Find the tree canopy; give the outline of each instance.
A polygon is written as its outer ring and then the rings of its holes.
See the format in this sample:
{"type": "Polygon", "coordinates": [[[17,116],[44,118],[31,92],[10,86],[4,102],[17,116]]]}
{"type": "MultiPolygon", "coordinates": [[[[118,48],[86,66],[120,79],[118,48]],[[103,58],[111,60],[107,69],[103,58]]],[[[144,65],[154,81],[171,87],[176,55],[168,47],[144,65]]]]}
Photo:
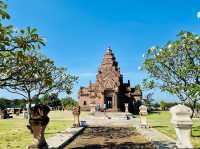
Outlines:
{"type": "Polygon", "coordinates": [[[37,33],[37,29],[29,27],[27,27],[23,29],[18,29],[11,24],[7,25],[5,25],[4,20],[9,20],[10,16],[7,11],[7,5],[2,1],[0,1],[0,88],[4,88],[6,86],[11,86],[18,85],[10,82],[14,79],[15,75],[16,76],[22,71],[21,66],[22,65],[18,62],[21,60],[22,61],[24,57],[24,52],[33,50],[34,49],[40,49],[42,45],[43,47],[45,44],[43,38],[37,33]]]}
{"type": "Polygon", "coordinates": [[[4,20],[9,20],[10,16],[7,10],[7,5],[2,1],[0,1],[0,89],[5,89],[12,93],[18,94],[22,96],[28,101],[30,106],[32,100],[39,98],[40,95],[51,94],[51,95],[55,94],[58,96],[59,93],[64,92],[70,94],[74,83],[78,79],[76,76],[72,75],[66,71],[66,68],[56,66],[53,60],[41,54],[40,50],[45,44],[44,39],[40,36],[35,28],[27,27],[24,29],[18,29],[12,25],[5,25],[4,20]]]}
{"type": "Polygon", "coordinates": [[[183,32],[183,31],[178,34],[178,39],[174,41],[168,43],[161,47],[158,46],[150,48],[144,56],[144,61],[142,69],[148,73],[148,77],[144,81],[144,85],[148,88],[152,88],[157,87],[161,89],[162,91],[166,91],[172,94],[177,95],[181,102],[188,103],[193,110],[195,108],[196,104],[200,99],[200,39],[199,35],[196,35],[190,32],[183,32]]]}

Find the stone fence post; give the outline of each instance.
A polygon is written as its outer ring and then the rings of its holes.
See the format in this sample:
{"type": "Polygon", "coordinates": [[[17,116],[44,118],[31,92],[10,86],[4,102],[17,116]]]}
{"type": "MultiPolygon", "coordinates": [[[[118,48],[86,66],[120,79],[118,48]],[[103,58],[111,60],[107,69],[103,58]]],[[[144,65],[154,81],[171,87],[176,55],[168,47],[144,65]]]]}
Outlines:
{"type": "Polygon", "coordinates": [[[128,113],[128,103],[125,103],[125,113],[128,113]]]}
{"type": "Polygon", "coordinates": [[[80,127],[80,119],[79,121],[80,117],[80,111],[81,113],[80,108],[80,106],[74,106],[72,110],[72,113],[74,118],[73,127],[80,127]]]}
{"type": "Polygon", "coordinates": [[[90,111],[91,113],[95,113],[96,111],[96,104],[90,104],[90,111]]]}
{"type": "Polygon", "coordinates": [[[145,105],[141,105],[139,108],[140,112],[139,111],[140,117],[140,127],[143,128],[149,128],[147,120],[147,117],[146,117],[148,113],[147,111],[147,107],[145,105]]]}
{"type": "Polygon", "coordinates": [[[187,148],[188,149],[193,148],[191,142],[191,136],[192,124],[192,120],[190,116],[191,116],[192,112],[190,108],[184,105],[179,104],[171,108],[170,111],[172,115],[172,117],[171,121],[175,128],[176,132],[177,139],[176,144],[178,148],[183,149],[187,148]]]}

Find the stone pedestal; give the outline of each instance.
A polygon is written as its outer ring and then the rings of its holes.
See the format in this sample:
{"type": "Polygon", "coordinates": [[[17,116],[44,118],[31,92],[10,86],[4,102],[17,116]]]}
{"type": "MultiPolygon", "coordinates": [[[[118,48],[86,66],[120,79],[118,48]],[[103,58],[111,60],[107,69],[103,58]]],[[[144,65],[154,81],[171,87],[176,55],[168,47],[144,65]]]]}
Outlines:
{"type": "Polygon", "coordinates": [[[72,112],[74,119],[73,127],[80,127],[80,123],[79,119],[80,115],[80,106],[74,106],[72,110],[72,112]]]}
{"type": "Polygon", "coordinates": [[[29,121],[31,126],[31,130],[33,134],[33,144],[28,147],[28,149],[48,149],[48,146],[45,139],[44,135],[45,129],[49,121],[49,119],[47,118],[45,119],[30,119],[29,121]]]}
{"type": "Polygon", "coordinates": [[[28,119],[28,112],[27,111],[23,111],[23,117],[24,119],[28,119]]]}
{"type": "Polygon", "coordinates": [[[33,135],[33,144],[29,146],[28,145],[28,149],[48,149],[48,145],[45,139],[44,135],[45,129],[47,125],[49,122],[49,117],[47,116],[50,110],[47,105],[37,105],[31,109],[31,119],[30,117],[29,122],[30,126],[27,126],[30,130],[33,135]]]}
{"type": "Polygon", "coordinates": [[[125,103],[125,113],[128,113],[128,103],[125,103]]]}
{"type": "Polygon", "coordinates": [[[193,148],[191,142],[191,135],[192,125],[192,121],[191,117],[190,117],[192,113],[191,109],[184,105],[180,105],[180,104],[171,108],[170,111],[172,115],[172,117],[171,121],[175,128],[176,132],[177,140],[176,144],[178,148],[183,149],[187,148],[188,149],[193,148]]]}
{"type": "Polygon", "coordinates": [[[140,117],[140,127],[143,128],[149,128],[148,121],[147,122],[147,117],[146,117],[148,113],[147,111],[147,107],[143,105],[139,107],[140,113],[139,111],[140,117]]]}
{"type": "Polygon", "coordinates": [[[96,105],[94,104],[90,104],[90,111],[91,113],[95,113],[96,111],[96,105]]]}

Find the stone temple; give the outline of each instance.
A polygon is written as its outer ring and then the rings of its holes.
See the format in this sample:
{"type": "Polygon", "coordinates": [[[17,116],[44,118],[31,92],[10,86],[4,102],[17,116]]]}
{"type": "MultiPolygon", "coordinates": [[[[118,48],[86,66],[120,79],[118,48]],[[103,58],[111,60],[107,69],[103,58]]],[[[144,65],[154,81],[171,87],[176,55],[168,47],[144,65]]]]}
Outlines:
{"type": "Polygon", "coordinates": [[[81,87],[78,94],[79,102],[79,104],[82,110],[88,110],[90,109],[90,105],[95,104],[98,108],[99,106],[101,110],[106,106],[107,111],[111,111],[116,112],[121,111],[125,111],[125,103],[128,103],[128,108],[129,112],[133,113],[137,113],[140,105],[141,105],[142,93],[139,87],[136,87],[132,88],[129,81],[126,83],[123,82],[123,76],[120,72],[120,69],[111,48],[108,48],[105,54],[101,65],[96,76],[96,82],[94,83],[90,83],[88,87],[81,87]]]}

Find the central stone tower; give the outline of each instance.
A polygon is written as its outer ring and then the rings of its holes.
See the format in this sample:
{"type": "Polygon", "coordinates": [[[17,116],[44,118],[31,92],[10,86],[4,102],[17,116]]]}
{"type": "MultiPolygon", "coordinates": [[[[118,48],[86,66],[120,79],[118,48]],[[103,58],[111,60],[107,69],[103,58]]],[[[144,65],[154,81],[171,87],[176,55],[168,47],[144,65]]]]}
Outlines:
{"type": "Polygon", "coordinates": [[[101,96],[101,103],[105,103],[107,106],[107,107],[112,109],[112,111],[118,111],[118,96],[119,88],[122,82],[122,77],[120,73],[120,69],[118,66],[118,64],[114,55],[112,52],[111,48],[108,48],[104,56],[103,60],[96,77],[96,88],[100,96],[101,93],[101,96]]]}
{"type": "Polygon", "coordinates": [[[140,101],[142,94],[140,90],[135,88],[131,88],[130,85],[130,81],[127,82],[129,83],[123,83],[123,77],[120,72],[120,69],[111,48],[108,48],[103,58],[103,60],[99,69],[96,76],[96,82],[94,83],[90,83],[88,87],[81,87],[79,93],[79,105],[80,105],[82,109],[88,110],[91,103],[92,104],[97,104],[95,105],[101,108],[102,110],[105,104],[107,109],[111,111],[124,111],[124,105],[125,103],[129,103],[129,111],[133,113],[133,106],[134,102],[140,101]]]}

